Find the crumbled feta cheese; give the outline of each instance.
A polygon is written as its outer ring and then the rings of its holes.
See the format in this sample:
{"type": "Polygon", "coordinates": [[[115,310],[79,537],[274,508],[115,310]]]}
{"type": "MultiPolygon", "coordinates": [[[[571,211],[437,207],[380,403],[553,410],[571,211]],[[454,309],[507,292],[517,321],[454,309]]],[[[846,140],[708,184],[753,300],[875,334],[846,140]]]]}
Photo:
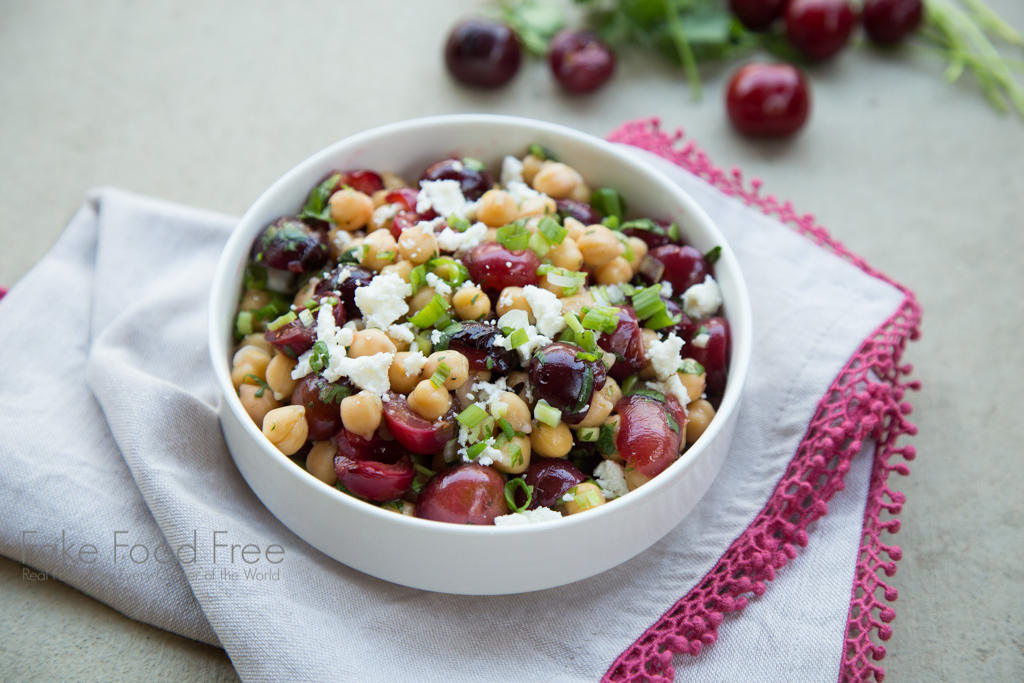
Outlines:
{"type": "Polygon", "coordinates": [[[506,187],[512,182],[524,183],[523,170],[524,166],[522,161],[511,155],[504,157],[502,164],[500,178],[500,183],[506,187]]]}
{"type": "Polygon", "coordinates": [[[499,516],[494,519],[495,526],[514,526],[538,523],[562,519],[562,515],[558,512],[546,507],[540,507],[531,510],[499,516]]]}
{"type": "Polygon", "coordinates": [[[459,181],[445,179],[434,181],[421,181],[420,186],[421,188],[417,196],[416,212],[422,214],[432,209],[440,216],[447,217],[453,214],[463,218],[468,218],[475,215],[477,202],[468,202],[462,193],[459,181]]]}
{"type": "Polygon", "coordinates": [[[605,460],[594,469],[595,481],[600,487],[605,498],[609,500],[622,496],[629,492],[628,486],[624,477],[625,471],[623,467],[617,463],[610,460],[605,460]]]}
{"type": "Polygon", "coordinates": [[[427,273],[425,277],[427,285],[434,289],[435,293],[445,296],[452,293],[452,287],[446,282],[433,273],[427,273]]]}
{"type": "Polygon", "coordinates": [[[502,377],[495,382],[477,381],[471,388],[477,395],[478,400],[477,405],[483,409],[489,412],[491,406],[501,395],[508,390],[506,379],[502,377]]]}
{"type": "Polygon", "coordinates": [[[349,278],[352,270],[348,267],[344,267],[340,272],[337,278],[337,284],[339,285],[349,278]]]}
{"type": "MultiPolygon", "coordinates": [[[[475,463],[485,466],[489,466],[502,460],[502,452],[489,444],[475,459],[475,463]]],[[[488,440],[489,443],[494,440],[488,440]]]]}
{"type": "Polygon", "coordinates": [[[333,238],[333,245],[338,252],[342,252],[351,243],[352,239],[351,233],[340,229],[335,231],[335,234],[333,238]]]}
{"type": "Polygon", "coordinates": [[[691,339],[691,344],[696,347],[702,349],[706,348],[710,340],[710,334],[706,332],[701,332],[703,333],[698,334],[691,339]]]}
{"type": "MultiPolygon", "coordinates": [[[[346,347],[350,346],[353,340],[353,330],[347,326],[340,328],[336,327],[332,304],[324,304],[319,309],[316,321],[317,331],[317,341],[324,343],[327,348],[329,359],[344,358],[346,354],[346,347]]],[[[310,362],[314,351],[310,349],[301,355],[291,373],[292,379],[300,379],[312,373],[310,362]]]]}
{"type": "Polygon", "coordinates": [[[661,282],[660,297],[668,299],[672,297],[673,291],[672,284],[666,280],[661,282]]]}
{"type": "MultiPolygon", "coordinates": [[[[374,210],[372,216],[372,223],[378,226],[383,226],[389,221],[393,219],[398,212],[405,207],[399,203],[382,204],[374,210]]],[[[338,230],[339,233],[344,231],[338,230]]]]}
{"type": "Polygon", "coordinates": [[[692,286],[685,291],[682,297],[684,313],[692,319],[700,319],[710,317],[720,308],[723,302],[720,287],[711,275],[707,275],[704,282],[692,286]]]}
{"type": "Polygon", "coordinates": [[[612,284],[604,287],[604,289],[607,294],[610,304],[614,305],[615,304],[625,302],[626,298],[625,294],[619,285],[612,284]]]}
{"type": "Polygon", "coordinates": [[[545,336],[552,338],[556,337],[566,326],[562,311],[561,303],[557,296],[551,292],[528,284],[523,290],[523,294],[526,299],[537,322],[536,326],[538,331],[545,336]]]}
{"type": "Polygon", "coordinates": [[[672,331],[665,340],[652,340],[647,354],[652,364],[658,379],[664,380],[677,372],[681,362],[681,350],[685,342],[672,331]]]}
{"type": "Polygon", "coordinates": [[[357,288],[355,294],[355,302],[362,313],[367,327],[385,329],[408,312],[409,308],[406,302],[406,298],[412,295],[411,285],[403,280],[398,274],[392,273],[378,275],[366,286],[357,288]]]}
{"type": "Polygon", "coordinates": [[[394,353],[378,353],[373,355],[354,358],[330,356],[328,366],[322,373],[325,378],[332,382],[336,381],[342,377],[347,377],[357,386],[379,396],[385,394],[390,388],[390,382],[388,372],[394,358],[394,353]]]}
{"type": "Polygon", "coordinates": [[[531,357],[536,350],[552,343],[552,339],[544,335],[538,333],[536,326],[527,324],[518,328],[525,330],[527,337],[527,341],[515,349],[512,349],[511,334],[508,338],[501,335],[495,337],[494,343],[508,350],[514,350],[518,352],[523,362],[528,362],[531,357]]]}
{"type": "Polygon", "coordinates": [[[674,373],[664,381],[658,382],[648,382],[648,385],[653,389],[662,393],[662,394],[675,396],[685,411],[687,406],[690,401],[688,392],[679,378],[678,373],[674,373]]]}
{"type": "Polygon", "coordinates": [[[488,227],[482,222],[476,222],[464,232],[459,232],[447,227],[436,237],[440,249],[449,252],[465,252],[477,246],[485,240],[488,227]]]}
{"type": "Polygon", "coordinates": [[[391,324],[387,329],[387,335],[396,341],[412,342],[415,337],[413,332],[411,323],[391,324]]]}
{"type": "Polygon", "coordinates": [[[308,350],[299,356],[296,364],[291,373],[291,378],[295,380],[302,379],[313,372],[310,366],[310,361],[313,354],[312,350],[308,350]]]}
{"type": "Polygon", "coordinates": [[[518,206],[529,200],[548,197],[546,195],[533,189],[520,180],[512,180],[505,184],[505,190],[513,199],[518,206]]]}
{"type": "Polygon", "coordinates": [[[571,502],[575,501],[575,487],[562,496],[561,499],[564,502],[571,502]]]}
{"type": "Polygon", "coordinates": [[[266,286],[269,290],[280,293],[287,293],[293,289],[293,283],[295,279],[295,275],[287,270],[283,270],[267,267],[267,277],[266,286]]]}
{"type": "Polygon", "coordinates": [[[434,329],[431,333],[431,337],[430,338],[433,345],[439,344],[443,336],[443,334],[441,330],[434,329]]]}
{"type": "Polygon", "coordinates": [[[411,377],[418,376],[427,362],[426,356],[420,350],[416,350],[411,352],[405,357],[402,366],[406,374],[411,377]]]}

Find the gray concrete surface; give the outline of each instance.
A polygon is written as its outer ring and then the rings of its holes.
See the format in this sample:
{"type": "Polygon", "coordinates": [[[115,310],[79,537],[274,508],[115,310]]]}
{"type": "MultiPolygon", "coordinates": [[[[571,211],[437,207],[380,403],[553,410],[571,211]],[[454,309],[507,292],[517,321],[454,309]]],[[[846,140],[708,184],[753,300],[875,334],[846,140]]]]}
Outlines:
{"type": "MultiPolygon", "coordinates": [[[[706,71],[706,99],[694,104],[678,74],[644,57],[624,56],[613,85],[588,99],[560,96],[542,63],[529,64],[510,87],[497,93],[470,93],[451,84],[439,56],[448,29],[459,16],[477,12],[483,3],[458,0],[350,2],[30,2],[0,1],[0,207],[0,282],[13,283],[49,248],[89,187],[106,184],[239,215],[283,171],[330,142],[373,125],[426,114],[467,111],[501,112],[553,120],[603,136],[625,119],[658,114],[669,127],[683,126],[722,166],[740,165],[778,195],[815,214],[850,248],[917,291],[925,309],[924,336],[908,353],[925,388],[914,400],[918,452],[911,477],[895,483],[909,496],[897,538],[905,553],[893,583],[901,591],[885,664],[890,681],[1024,680],[1024,510],[1020,382],[1024,375],[1024,267],[1024,121],[995,114],[971,84],[945,85],[939,64],[854,50],[813,72],[814,114],[808,129],[790,142],[747,142],[730,132],[721,104],[726,71],[706,71]]],[[[235,674],[223,652],[135,623],[58,582],[26,582],[16,561],[0,561],[0,680],[233,680],[235,674]]],[[[1024,28],[1024,5],[1017,0],[990,0],[1013,25],[1024,28]]]]}

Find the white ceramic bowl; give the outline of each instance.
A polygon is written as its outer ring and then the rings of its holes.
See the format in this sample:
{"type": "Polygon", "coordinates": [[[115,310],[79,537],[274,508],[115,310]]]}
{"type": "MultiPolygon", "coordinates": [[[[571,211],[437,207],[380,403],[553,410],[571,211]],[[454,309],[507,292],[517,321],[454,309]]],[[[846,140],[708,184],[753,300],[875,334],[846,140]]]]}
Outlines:
{"type": "Polygon", "coordinates": [[[230,236],[215,273],[210,304],[210,351],[222,401],[219,415],[229,450],[245,480],[270,511],[292,531],[319,550],[349,566],[385,580],[420,589],[461,594],[506,594],[546,589],[590,577],[625,562],[658,541],[688,514],[716,477],[730,445],[751,351],[751,317],[747,292],[735,256],[717,228],[694,200],[654,169],[618,147],[578,131],[545,122],[512,117],[470,114],[423,118],[380,127],[349,137],[308,158],[283,176],[259,197],[230,236]],[[521,154],[531,142],[545,145],[582,173],[592,187],[609,186],[619,189],[629,202],[631,213],[673,220],[680,224],[687,242],[704,251],[721,244],[723,253],[716,266],[733,338],[728,384],[719,412],[704,435],[678,461],[642,488],[591,511],[551,522],[511,527],[461,526],[401,516],[348,496],[312,477],[273,447],[245,412],[231,384],[229,365],[233,344],[233,322],[245,266],[253,241],[273,219],[300,211],[312,187],[334,169],[368,168],[393,171],[413,179],[430,163],[451,154],[482,159],[495,169],[505,154],[521,154]]]}

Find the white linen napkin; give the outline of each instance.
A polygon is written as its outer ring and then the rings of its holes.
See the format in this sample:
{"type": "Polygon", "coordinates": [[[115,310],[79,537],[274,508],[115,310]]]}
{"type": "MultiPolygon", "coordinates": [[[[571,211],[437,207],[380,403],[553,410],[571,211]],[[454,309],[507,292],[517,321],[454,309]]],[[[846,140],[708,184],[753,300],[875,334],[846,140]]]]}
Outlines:
{"type": "MultiPolygon", "coordinates": [[[[577,584],[530,594],[490,597],[440,595],[397,586],[357,572],[323,555],[293,535],[264,508],[235,469],[219,431],[217,398],[206,347],[206,303],[214,265],[235,219],[109,189],[94,191],[51,251],[0,304],[0,553],[55,576],[136,619],[225,648],[243,680],[575,681],[599,681],[612,662],[703,576],[763,507],[803,437],[818,401],[861,342],[899,307],[903,294],[661,159],[630,149],[666,172],[703,206],[733,245],[750,287],[755,327],[754,356],[732,449],[714,485],[686,520],[654,547],[619,567],[577,584]],[[256,546],[261,560],[251,565],[242,562],[242,546],[256,546]]],[[[718,642],[696,658],[676,657],[690,679],[833,681],[837,679],[873,449],[867,443],[823,519],[811,525],[811,542],[743,612],[727,616],[718,642]]]]}

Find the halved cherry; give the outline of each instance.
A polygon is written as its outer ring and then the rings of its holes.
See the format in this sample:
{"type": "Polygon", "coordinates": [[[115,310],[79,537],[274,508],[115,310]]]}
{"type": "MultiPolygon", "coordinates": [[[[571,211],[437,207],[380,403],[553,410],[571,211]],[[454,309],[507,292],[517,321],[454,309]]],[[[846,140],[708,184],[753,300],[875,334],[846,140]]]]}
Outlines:
{"type": "Polygon", "coordinates": [[[536,285],[540,281],[536,271],[541,264],[538,256],[532,250],[519,250],[513,251],[496,242],[484,242],[473,249],[464,261],[466,267],[472,280],[483,289],[498,291],[510,286],[536,285]]]}
{"type": "Polygon", "coordinates": [[[411,487],[416,471],[412,462],[408,455],[404,455],[395,463],[391,464],[368,460],[357,460],[339,453],[334,460],[335,470],[339,480],[347,489],[357,496],[373,502],[385,502],[402,497],[411,487]]]}
{"type": "Polygon", "coordinates": [[[410,408],[405,397],[396,393],[389,393],[386,401],[383,405],[383,413],[389,430],[397,442],[413,453],[422,454],[433,454],[441,452],[449,441],[455,438],[456,432],[455,412],[451,411],[437,420],[432,422],[421,417],[410,408]]]}
{"type": "Polygon", "coordinates": [[[508,506],[504,494],[506,481],[503,476],[492,468],[472,463],[468,463],[439,472],[421,491],[416,506],[416,516],[425,519],[458,524],[492,525],[494,518],[508,513],[508,506]]]}
{"type": "Polygon", "coordinates": [[[273,331],[267,331],[264,336],[265,340],[276,349],[292,358],[296,358],[310,349],[316,341],[316,329],[312,327],[307,327],[298,321],[294,321],[273,331]]]}
{"type": "Polygon", "coordinates": [[[620,418],[619,431],[616,442],[619,453],[627,462],[628,466],[649,477],[653,477],[662,472],[678,458],[684,434],[685,424],[685,412],[674,396],[667,395],[664,402],[642,394],[634,394],[623,398],[615,408],[620,418]]]}
{"type": "Polygon", "coordinates": [[[597,341],[601,348],[615,355],[616,361],[609,373],[616,381],[623,381],[630,375],[641,370],[647,364],[640,325],[633,308],[629,306],[620,306],[619,311],[619,322],[614,332],[601,334],[597,341]]]}

